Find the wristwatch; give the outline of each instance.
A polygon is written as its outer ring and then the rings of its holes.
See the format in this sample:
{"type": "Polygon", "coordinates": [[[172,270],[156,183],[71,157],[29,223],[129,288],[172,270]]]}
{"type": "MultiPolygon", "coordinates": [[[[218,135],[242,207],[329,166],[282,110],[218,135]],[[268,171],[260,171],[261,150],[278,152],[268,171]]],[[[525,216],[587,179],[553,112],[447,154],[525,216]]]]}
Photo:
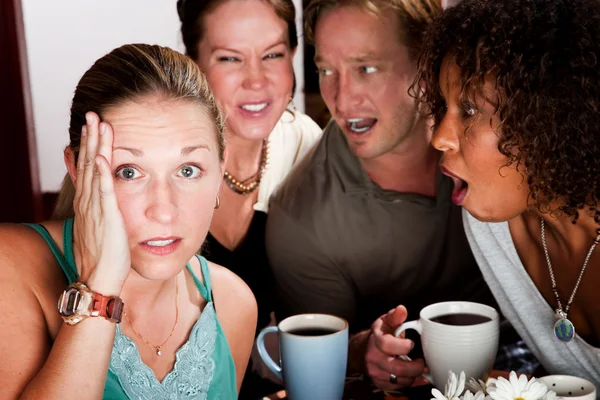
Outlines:
{"type": "Polygon", "coordinates": [[[74,325],[88,317],[103,317],[112,322],[120,323],[122,316],[124,303],[118,296],[104,296],[91,290],[83,282],[77,282],[68,286],[66,290],[61,295],[58,302],[58,309],[59,313],[65,322],[70,325],[74,325]]]}

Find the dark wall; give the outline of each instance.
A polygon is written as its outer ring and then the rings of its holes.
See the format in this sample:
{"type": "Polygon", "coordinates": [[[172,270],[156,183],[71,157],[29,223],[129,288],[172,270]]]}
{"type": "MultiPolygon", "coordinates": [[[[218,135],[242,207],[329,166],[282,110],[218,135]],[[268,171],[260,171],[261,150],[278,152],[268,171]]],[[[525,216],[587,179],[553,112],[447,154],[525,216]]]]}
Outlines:
{"type": "Polygon", "coordinates": [[[22,10],[20,0],[1,0],[0,5],[0,198],[0,222],[32,222],[41,220],[43,215],[34,129],[23,22],[22,10]]]}

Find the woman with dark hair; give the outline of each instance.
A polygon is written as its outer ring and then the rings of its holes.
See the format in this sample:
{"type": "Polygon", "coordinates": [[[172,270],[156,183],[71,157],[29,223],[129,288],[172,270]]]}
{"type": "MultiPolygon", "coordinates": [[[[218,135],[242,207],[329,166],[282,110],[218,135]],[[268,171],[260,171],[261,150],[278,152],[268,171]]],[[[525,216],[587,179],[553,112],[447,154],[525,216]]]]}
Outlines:
{"type": "Polygon", "coordinates": [[[600,292],[597,288],[600,278],[600,253],[595,249],[600,240],[600,41],[600,2],[587,0],[466,0],[447,10],[429,29],[419,66],[420,71],[414,86],[436,121],[432,144],[442,152],[441,169],[454,180],[453,202],[464,207],[465,228],[478,263],[503,312],[547,371],[585,377],[600,387],[600,292]]]}
{"type": "MultiPolygon", "coordinates": [[[[269,198],[293,167],[320,137],[321,129],[307,116],[293,108],[294,74],[292,60],[298,45],[295,8],[292,0],[179,0],[178,11],[182,22],[181,31],[187,55],[194,60],[205,74],[218,102],[226,114],[226,130],[227,154],[222,186],[219,192],[220,207],[215,213],[202,253],[210,260],[228,268],[242,278],[252,290],[257,300],[259,312],[257,332],[270,323],[273,309],[273,280],[265,249],[265,230],[269,198]]],[[[249,373],[240,397],[260,397],[260,389],[250,389],[254,382],[260,386],[260,380],[249,373]]],[[[274,391],[275,387],[267,384],[265,393],[274,391]]],[[[249,368],[255,368],[260,364],[256,363],[249,368]]]]}

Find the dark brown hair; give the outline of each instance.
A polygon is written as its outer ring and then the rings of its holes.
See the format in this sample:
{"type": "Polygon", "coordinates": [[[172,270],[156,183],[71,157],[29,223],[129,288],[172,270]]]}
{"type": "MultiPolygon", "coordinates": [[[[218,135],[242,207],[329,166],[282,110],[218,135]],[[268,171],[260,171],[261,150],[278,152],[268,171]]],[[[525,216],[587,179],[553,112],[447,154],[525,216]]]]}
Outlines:
{"type": "MultiPolygon", "coordinates": [[[[177,8],[181,23],[181,32],[183,41],[187,55],[194,60],[198,61],[198,46],[203,37],[204,29],[204,17],[220,5],[233,0],[178,0],[177,4],[177,8]]],[[[271,6],[278,17],[285,21],[288,27],[288,38],[290,47],[293,51],[298,45],[298,38],[295,19],[296,16],[295,7],[292,0],[261,0],[271,6]]]]}
{"type": "Polygon", "coordinates": [[[426,35],[418,74],[411,91],[418,94],[419,83],[424,83],[427,90],[419,96],[430,111],[436,126],[442,120],[446,109],[439,82],[442,62],[447,57],[460,68],[462,90],[461,98],[472,99],[479,95],[486,99],[483,89],[485,82],[493,82],[498,93],[493,102],[500,120],[498,150],[509,159],[508,165],[515,164],[524,175],[531,191],[530,202],[542,212],[557,211],[577,219],[579,211],[587,207],[600,223],[597,207],[600,196],[600,50],[600,2],[587,0],[463,0],[458,6],[449,9],[431,25],[426,35]]]}
{"type": "Polygon", "coordinates": [[[314,43],[314,33],[316,25],[320,16],[325,12],[336,8],[348,6],[354,7],[377,16],[382,16],[393,12],[397,17],[399,24],[399,38],[400,42],[409,48],[412,56],[416,57],[422,41],[422,37],[426,28],[436,15],[442,11],[440,0],[311,0],[304,12],[305,26],[305,36],[310,43],[314,43]]]}
{"type": "MultiPolygon", "coordinates": [[[[217,105],[205,77],[194,62],[184,55],[166,47],[142,44],[130,44],[118,48],[96,61],[92,67],[84,73],[76,88],[71,107],[69,131],[70,141],[69,146],[78,158],[82,127],[86,124],[85,114],[90,111],[96,112],[101,117],[109,109],[129,101],[133,101],[149,96],[156,95],[168,100],[177,100],[188,101],[198,104],[199,110],[207,115],[214,124],[219,153],[219,159],[223,162],[225,145],[224,140],[224,123],[222,114],[217,105]]],[[[76,190],[68,173],[64,179],[53,216],[54,219],[63,219],[73,216],[73,201],[76,190]]]]}

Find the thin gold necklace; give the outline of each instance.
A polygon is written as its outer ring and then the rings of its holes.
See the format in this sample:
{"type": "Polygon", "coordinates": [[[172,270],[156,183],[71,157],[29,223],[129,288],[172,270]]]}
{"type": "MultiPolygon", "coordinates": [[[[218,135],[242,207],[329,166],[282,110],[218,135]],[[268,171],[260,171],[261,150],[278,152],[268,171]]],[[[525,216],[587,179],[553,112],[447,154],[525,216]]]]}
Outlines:
{"type": "Polygon", "coordinates": [[[134,333],[148,345],[155,349],[158,356],[162,356],[162,349],[172,336],[177,326],[178,320],[178,281],[176,277],[176,316],[175,323],[170,333],[164,342],[159,345],[154,345],[151,343],[135,329],[131,321],[126,312],[124,314],[134,333]]]}

